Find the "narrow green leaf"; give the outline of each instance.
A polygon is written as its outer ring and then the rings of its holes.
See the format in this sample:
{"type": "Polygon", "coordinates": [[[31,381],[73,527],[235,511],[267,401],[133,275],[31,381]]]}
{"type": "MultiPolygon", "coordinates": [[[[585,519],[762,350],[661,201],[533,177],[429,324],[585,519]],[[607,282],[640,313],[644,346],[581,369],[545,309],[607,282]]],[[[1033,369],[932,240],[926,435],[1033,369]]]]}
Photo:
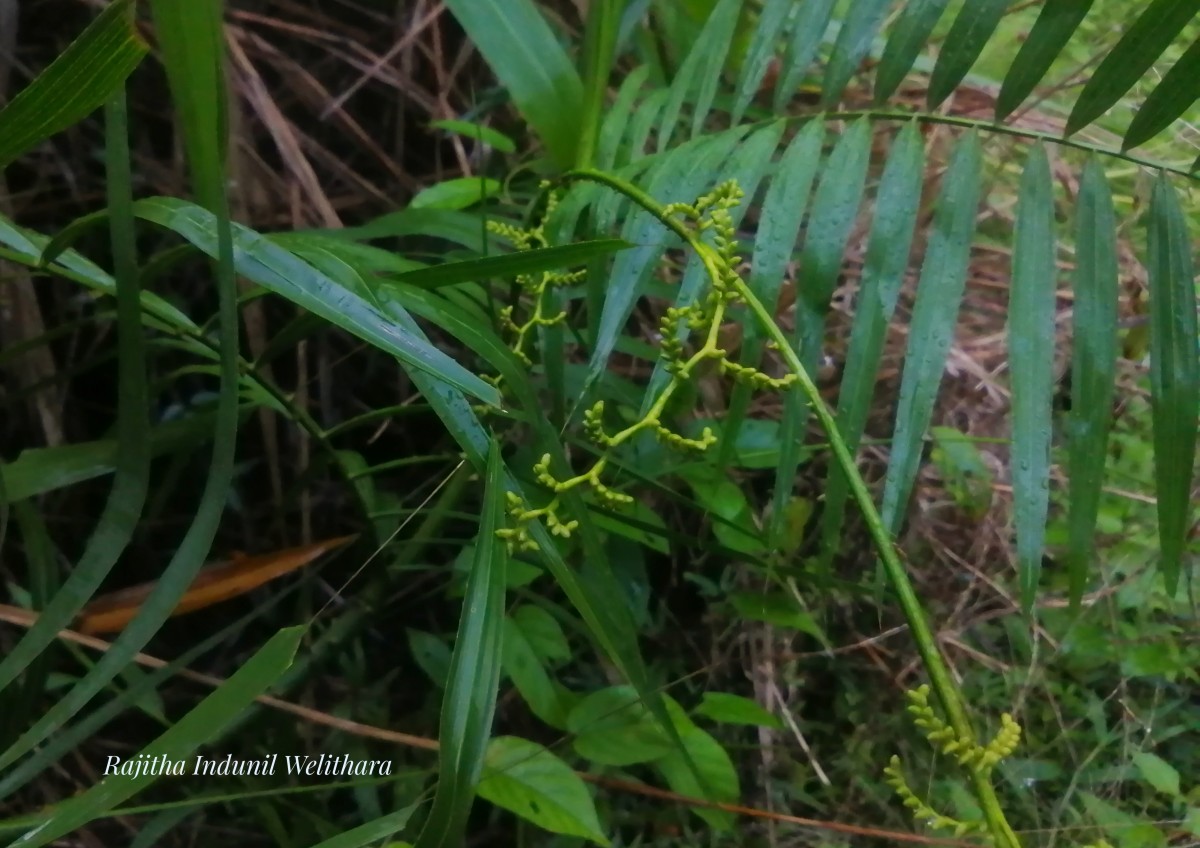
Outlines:
{"type": "Polygon", "coordinates": [[[520,251],[485,258],[451,262],[405,272],[391,277],[393,281],[423,288],[432,288],[497,278],[506,278],[581,265],[592,259],[605,256],[635,246],[620,239],[599,239],[520,251]]]}
{"type": "MultiPolygon", "coordinates": [[[[145,361],[132,214],[132,186],[129,161],[127,114],[123,89],[118,91],[106,106],[107,192],[112,215],[111,240],[115,265],[118,320],[118,409],[116,456],[117,475],[103,511],[80,559],[61,588],[40,613],[38,620],[0,662],[0,690],[6,688],[68,625],[107,576],[130,541],[145,502],[148,487],[151,453],[145,361]]],[[[30,470],[23,457],[4,469],[7,496],[23,495],[19,474],[30,470]]],[[[57,464],[46,471],[61,472],[57,464]]]]}
{"type": "Polygon", "coordinates": [[[949,0],[911,0],[905,7],[899,18],[892,28],[877,69],[874,96],[877,102],[884,101],[893,94],[908,75],[921,51],[929,44],[930,36],[944,12],[949,0]]]}
{"type": "Polygon", "coordinates": [[[882,521],[891,534],[898,532],[921,458],[924,435],[929,423],[955,329],[956,319],[964,288],[979,201],[981,154],[977,134],[971,130],[959,141],[943,179],[912,315],[881,512],[882,521]]]}
{"type": "Polygon", "coordinates": [[[499,443],[493,440],[489,448],[481,521],[454,646],[447,689],[443,697],[439,736],[439,778],[432,808],[415,848],[460,845],[490,739],[499,685],[508,553],[505,545],[496,535],[504,520],[505,491],[499,443]]]}
{"type": "Polygon", "coordinates": [[[498,194],[503,189],[499,181],[490,178],[478,177],[462,177],[443,181],[430,186],[417,193],[412,199],[409,206],[414,209],[438,209],[454,211],[463,209],[482,202],[498,194]]]}
{"type": "Polygon", "coordinates": [[[484,143],[498,151],[510,154],[515,153],[516,146],[512,139],[495,129],[481,124],[455,119],[444,119],[430,122],[430,129],[438,129],[484,143]]]}
{"type": "MultiPolygon", "coordinates": [[[[792,340],[801,362],[810,373],[815,371],[823,352],[826,317],[841,271],[846,246],[862,202],[872,138],[871,124],[861,119],[850,125],[838,141],[825,164],[813,199],[796,287],[795,325],[792,340]]],[[[786,501],[792,491],[801,456],[809,407],[797,388],[786,394],[779,462],[777,466],[770,537],[776,540],[783,527],[786,501]]]]}
{"type": "Polygon", "coordinates": [[[868,53],[891,4],[890,0],[857,0],[852,14],[843,20],[825,76],[822,91],[822,104],[830,109],[841,97],[846,86],[868,53]]]}
{"type": "MultiPolygon", "coordinates": [[[[187,766],[191,754],[221,731],[223,727],[244,711],[278,679],[291,663],[304,632],[302,626],[281,630],[225,682],[137,755],[146,760],[160,758],[187,766]]],[[[43,821],[17,839],[12,845],[31,848],[48,844],[87,824],[157,781],[161,775],[150,770],[133,776],[115,774],[107,777],[93,787],[53,808],[43,821]]]]}
{"type": "MultiPolygon", "coordinates": [[[[234,225],[235,263],[238,273],[391,354],[409,366],[436,374],[451,384],[487,403],[499,404],[496,390],[439,350],[396,327],[395,323],[372,306],[261,235],[241,225],[234,225]]],[[[217,255],[216,220],[203,208],[175,198],[150,198],[136,202],[135,211],[139,217],[174,231],[211,256],[217,255]]]]}
{"type": "Polygon", "coordinates": [[[597,817],[594,803],[583,780],[564,762],[541,745],[519,738],[507,736],[494,739],[488,747],[483,776],[477,789],[480,797],[529,821],[541,829],[554,833],[583,838],[600,845],[608,845],[597,817]]]}
{"type": "MultiPolygon", "coordinates": [[[[875,202],[875,209],[839,394],[838,407],[838,426],[849,450],[856,451],[867,420],[887,331],[907,269],[919,208],[924,170],[924,146],[917,123],[911,121],[901,132],[889,153],[875,202]]],[[[837,552],[849,489],[847,478],[839,465],[833,464],[829,472],[821,521],[822,545],[820,561],[826,568],[837,552]]]]}
{"type": "Polygon", "coordinates": [[[1071,604],[1076,606],[1082,597],[1094,547],[1094,533],[1098,515],[1108,447],[1118,341],[1118,262],[1116,250],[1117,233],[1112,194],[1100,163],[1092,156],[1083,170],[1077,202],[1076,227],[1076,265],[1074,281],[1073,336],[1069,456],[1068,560],[1071,604]]]}
{"type": "Polygon", "coordinates": [[[575,167],[587,168],[595,166],[596,151],[602,124],[602,117],[615,58],[617,38],[624,4],[623,0],[599,0],[588,7],[583,44],[582,69],[583,99],[578,143],[574,163],[575,167]]]}
{"type": "Polygon", "coordinates": [[[1054,61],[1073,36],[1093,4],[1094,0],[1046,0],[1032,29],[1017,53],[1003,81],[996,105],[996,121],[1003,120],[1019,106],[1042,80],[1054,61]]]}
{"type": "Polygon", "coordinates": [[[568,56],[532,0],[447,0],[447,6],[502,84],[509,91],[516,106],[545,145],[556,165],[565,168],[573,165],[582,124],[583,87],[580,78],[568,56]]]}
{"type": "Polygon", "coordinates": [[[1122,142],[1122,149],[1127,150],[1138,146],[1151,139],[1188,111],[1200,97],[1200,40],[1196,40],[1171,67],[1139,109],[1130,125],[1122,142]]]}
{"type": "Polygon", "coordinates": [[[1134,754],[1132,758],[1134,764],[1143,777],[1156,791],[1174,798],[1181,797],[1180,775],[1177,769],[1155,754],[1145,751],[1139,751],[1134,754]]]}
{"type": "Polygon", "coordinates": [[[1053,407],[1056,290],[1055,245],[1052,180],[1045,148],[1040,142],[1032,148],[1020,182],[1014,238],[1014,250],[1008,312],[1008,347],[1013,424],[1011,458],[1017,562],[1023,609],[1029,614],[1037,597],[1049,500],[1050,457],[1053,407]]]}
{"type": "Polygon", "coordinates": [[[812,64],[829,26],[836,0],[805,0],[796,11],[794,20],[791,25],[791,38],[785,53],[775,90],[774,105],[775,112],[782,112],[793,97],[812,64]]]}
{"type": "Polygon", "coordinates": [[[0,111],[0,170],[41,141],[83,120],[123,88],[124,82],[149,49],[136,30],[133,0],[113,0],[50,65],[0,111]]]}
{"type": "Polygon", "coordinates": [[[766,75],[771,59],[775,56],[777,42],[790,14],[797,13],[797,5],[790,0],[765,0],[754,30],[746,56],[743,63],[730,123],[736,124],[740,122],[747,108],[757,93],[766,75]]]}
{"type": "Polygon", "coordinates": [[[955,90],[978,59],[988,41],[994,33],[1009,4],[1009,0],[978,0],[963,5],[944,41],[931,76],[927,94],[927,105],[932,112],[955,90]]]}
{"type": "Polygon", "coordinates": [[[1124,33],[1115,47],[1099,65],[1079,96],[1067,121],[1066,134],[1070,135],[1093,122],[1131,90],[1200,10],[1200,0],[1152,0],[1124,33]]]}
{"type": "Polygon", "coordinates": [[[1160,173],[1153,190],[1148,220],[1148,258],[1150,330],[1150,370],[1157,505],[1161,553],[1160,568],[1169,594],[1176,592],[1186,538],[1194,506],[1190,496],[1197,438],[1197,411],[1200,407],[1200,369],[1196,307],[1195,271],[1188,228],[1177,197],[1165,173],[1160,173]]]}
{"type": "Polygon", "coordinates": [[[359,848],[377,843],[381,840],[389,839],[404,829],[413,812],[417,809],[417,805],[412,805],[377,818],[316,844],[311,848],[359,848]]]}
{"type": "MultiPolygon", "coordinates": [[[[607,109],[605,118],[601,126],[597,144],[595,167],[604,170],[611,170],[615,167],[617,154],[626,132],[632,125],[632,117],[638,96],[649,72],[648,66],[642,65],[625,75],[614,101],[607,109]]],[[[588,185],[573,186],[573,191],[590,190],[596,187],[588,185]]]]}
{"type": "Polygon", "coordinates": [[[661,153],[667,149],[675,134],[677,121],[684,102],[695,93],[695,98],[690,137],[698,136],[712,103],[721,76],[734,34],[736,21],[742,5],[740,0],[717,0],[700,34],[696,39],[671,83],[668,96],[658,127],[657,151],[661,153]]]}

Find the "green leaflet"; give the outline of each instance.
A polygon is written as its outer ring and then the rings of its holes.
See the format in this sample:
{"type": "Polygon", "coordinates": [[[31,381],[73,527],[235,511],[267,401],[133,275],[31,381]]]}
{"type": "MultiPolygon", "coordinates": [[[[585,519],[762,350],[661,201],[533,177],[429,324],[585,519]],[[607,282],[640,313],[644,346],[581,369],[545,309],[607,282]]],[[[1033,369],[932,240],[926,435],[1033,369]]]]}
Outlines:
{"type": "Polygon", "coordinates": [[[1031,150],[1020,184],[1014,239],[1014,251],[1008,313],[1008,344],[1013,425],[1011,459],[1017,560],[1023,610],[1032,611],[1040,575],[1048,506],[1054,367],[1056,283],[1052,182],[1045,148],[1040,143],[1031,150]]]}
{"type": "MultiPolygon", "coordinates": [[[[894,93],[909,73],[921,51],[928,46],[930,36],[944,12],[949,0],[911,0],[905,6],[888,39],[877,70],[874,95],[877,102],[883,102],[894,93]]],[[[967,14],[967,6],[960,16],[967,14]]]]}
{"type": "Polygon", "coordinates": [[[1115,47],[1099,65],[1079,96],[1067,121],[1066,134],[1071,135],[1094,121],[1132,89],[1169,45],[1200,10],[1200,0],[1152,0],[1127,30],[1115,47]]]}
{"type": "Polygon", "coordinates": [[[972,130],[959,141],[943,180],[920,278],[911,322],[881,513],[884,526],[892,533],[898,532],[920,461],[924,434],[929,423],[954,331],[964,287],[979,198],[981,154],[977,134],[972,130]]]}
{"type": "Polygon", "coordinates": [[[1118,339],[1118,263],[1116,249],[1116,226],[1112,194],[1100,163],[1092,156],[1083,170],[1076,208],[1076,264],[1074,290],[1071,412],[1069,422],[1069,463],[1068,561],[1071,603],[1077,605],[1082,596],[1094,546],[1093,537],[1099,511],[1105,464],[1100,459],[1107,456],[1118,339]]]}
{"type": "Polygon", "coordinates": [[[1042,79],[1077,29],[1095,0],[1046,0],[1028,37],[1022,45],[1003,81],[997,101],[995,115],[998,122],[1008,116],[1025,100],[1042,79]]]}
{"type": "Polygon", "coordinates": [[[1151,139],[1185,113],[1200,97],[1200,39],[1192,44],[1172,66],[1138,110],[1122,142],[1122,150],[1131,149],[1151,139]]]}
{"type": "Polygon", "coordinates": [[[832,107],[840,98],[851,77],[857,72],[862,61],[867,54],[891,4],[889,0],[855,0],[852,14],[845,19],[839,32],[829,64],[826,70],[822,91],[822,102],[825,107],[832,107]]]}
{"type": "Polygon", "coordinates": [[[1190,496],[1197,438],[1197,412],[1200,407],[1200,369],[1195,294],[1195,272],[1188,229],[1175,192],[1165,174],[1160,174],[1153,189],[1148,220],[1148,254],[1146,263],[1150,292],[1150,370],[1157,505],[1161,554],[1160,567],[1168,593],[1176,592],[1186,538],[1194,506],[1190,496]]]}
{"type": "Polygon", "coordinates": [[[988,41],[995,31],[1009,4],[1009,0],[976,0],[965,4],[955,19],[939,53],[930,81],[927,96],[928,109],[933,110],[952,94],[978,59],[988,41]]]}

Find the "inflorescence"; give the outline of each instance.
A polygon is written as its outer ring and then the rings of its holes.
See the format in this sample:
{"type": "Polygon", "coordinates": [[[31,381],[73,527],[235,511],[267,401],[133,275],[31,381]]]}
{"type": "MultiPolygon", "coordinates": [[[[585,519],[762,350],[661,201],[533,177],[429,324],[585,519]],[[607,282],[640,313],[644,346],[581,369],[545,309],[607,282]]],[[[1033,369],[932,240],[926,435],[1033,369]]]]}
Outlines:
{"type": "MultiPolygon", "coordinates": [[[[528,533],[529,522],[543,519],[552,534],[566,539],[578,526],[578,521],[559,517],[560,497],[571,489],[586,488],[605,506],[617,508],[632,504],[632,497],[609,487],[602,479],[610,452],[647,431],[664,444],[679,451],[703,452],[718,441],[711,428],[705,427],[696,439],[673,430],[663,418],[669,402],[707,362],[721,372],[758,390],[781,390],[795,381],[795,374],[776,379],[752,367],[733,362],[719,343],[719,331],[731,306],[743,300],[738,292],[740,256],[736,254],[737,242],[732,209],[739,205],[744,193],[735,180],[724,182],[692,203],[672,203],[662,209],[664,224],[673,217],[686,225],[692,234],[687,240],[703,261],[710,283],[703,297],[690,305],[669,307],[661,318],[659,362],[670,378],[640,419],[613,434],[605,430],[605,403],[599,400],[583,414],[583,432],[600,450],[600,456],[586,472],[561,479],[550,470],[551,458],[547,453],[532,468],[537,481],[552,494],[548,504],[534,509],[515,493],[508,493],[508,513],[514,525],[496,532],[514,549],[535,550],[538,546],[528,533]],[[689,353],[691,338],[703,340],[689,353]]],[[[553,288],[578,282],[583,273],[546,273],[517,277],[517,283],[533,302],[527,318],[519,323],[510,307],[505,309],[500,318],[511,336],[514,352],[528,365],[532,364],[524,348],[535,327],[556,325],[566,320],[566,312],[549,313],[547,294],[553,288]]],[[[510,240],[519,250],[546,247],[545,225],[559,198],[551,192],[543,219],[530,230],[503,224],[489,225],[492,231],[510,240]]]]}

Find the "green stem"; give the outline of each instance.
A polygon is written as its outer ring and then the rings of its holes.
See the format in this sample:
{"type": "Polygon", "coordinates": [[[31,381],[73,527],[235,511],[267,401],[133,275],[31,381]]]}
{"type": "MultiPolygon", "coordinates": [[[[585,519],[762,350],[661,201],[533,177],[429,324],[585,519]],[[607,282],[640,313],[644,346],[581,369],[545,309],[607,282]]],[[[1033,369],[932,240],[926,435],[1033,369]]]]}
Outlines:
{"type": "MultiPolygon", "coordinates": [[[[831,411],[790,343],[769,312],[739,276],[733,285],[767,335],[776,345],[810,403],[829,440],[830,449],[849,482],[851,493],[862,511],[872,541],[883,563],[885,572],[896,594],[933,688],[953,728],[961,738],[976,740],[961,694],[937,646],[924,610],[908,577],[899,553],[886,528],[831,411]]],[[[682,238],[698,255],[713,281],[720,280],[719,255],[681,222],[667,215],[663,205],[635,186],[618,177],[590,169],[576,169],[565,174],[564,179],[596,182],[612,188],[634,201],[682,238]]],[[[1019,841],[1006,819],[988,775],[971,771],[972,781],[990,830],[999,848],[1020,848],[1019,841]]]]}

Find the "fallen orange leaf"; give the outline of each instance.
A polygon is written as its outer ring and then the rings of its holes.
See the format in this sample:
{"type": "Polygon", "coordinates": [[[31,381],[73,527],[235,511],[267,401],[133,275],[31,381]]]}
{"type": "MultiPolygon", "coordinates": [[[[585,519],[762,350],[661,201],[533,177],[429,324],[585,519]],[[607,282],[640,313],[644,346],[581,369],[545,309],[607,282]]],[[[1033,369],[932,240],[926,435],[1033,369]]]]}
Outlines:
{"type": "MultiPolygon", "coordinates": [[[[357,536],[345,536],[265,554],[252,556],[234,555],[230,560],[205,565],[170,615],[175,616],[206,607],[245,593],[271,580],[288,573],[353,540],[357,536]]],[[[157,583],[152,581],[100,596],[84,606],[73,628],[84,634],[110,633],[122,630],[136,614],[157,583]]]]}

